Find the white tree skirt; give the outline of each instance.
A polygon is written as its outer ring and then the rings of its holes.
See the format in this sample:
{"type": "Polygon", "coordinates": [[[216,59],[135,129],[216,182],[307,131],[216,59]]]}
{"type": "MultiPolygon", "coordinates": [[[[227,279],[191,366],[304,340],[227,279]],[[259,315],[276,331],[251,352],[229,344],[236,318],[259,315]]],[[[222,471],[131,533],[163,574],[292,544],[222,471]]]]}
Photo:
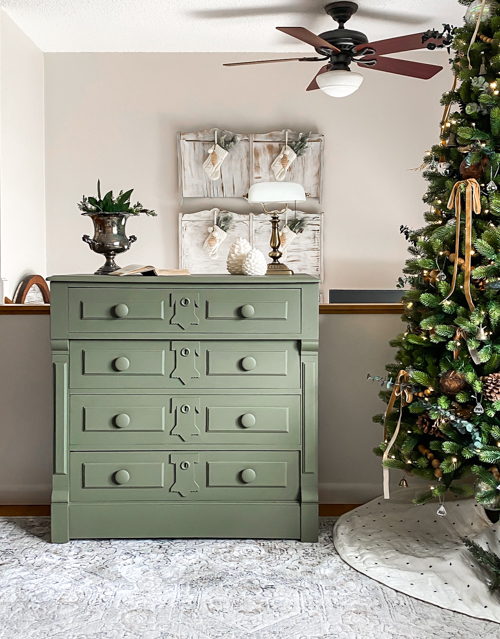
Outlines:
{"type": "Polygon", "coordinates": [[[450,499],[445,502],[447,517],[436,515],[439,504],[432,502],[419,507],[412,504],[412,499],[422,491],[421,487],[395,490],[389,500],[378,498],[342,516],[334,527],[334,543],[339,554],[346,563],[368,576],[396,590],[440,607],[490,621],[500,622],[500,596],[489,592],[486,582],[488,574],[475,560],[459,538],[465,535],[500,556],[499,524],[492,525],[481,507],[472,499],[450,499]]]}

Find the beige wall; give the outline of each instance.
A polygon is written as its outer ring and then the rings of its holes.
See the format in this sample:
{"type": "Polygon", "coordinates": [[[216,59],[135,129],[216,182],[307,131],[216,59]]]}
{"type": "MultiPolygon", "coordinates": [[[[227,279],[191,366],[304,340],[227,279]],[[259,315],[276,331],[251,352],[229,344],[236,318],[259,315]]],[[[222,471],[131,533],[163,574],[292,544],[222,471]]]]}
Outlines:
{"type": "MultiPolygon", "coordinates": [[[[76,204],[83,194],[93,194],[98,176],[106,189],[136,188],[135,194],[145,205],[157,209],[159,218],[129,220],[129,231],[138,236],[138,241],[120,263],[151,263],[167,267],[177,267],[177,214],[179,210],[175,132],[217,127],[246,132],[259,132],[287,128],[322,132],[326,138],[324,203],[308,202],[308,210],[325,210],[325,288],[393,288],[405,259],[406,243],[399,233],[399,224],[419,225],[425,208],[420,199],[426,187],[419,173],[407,170],[420,164],[425,150],[436,140],[441,112],[439,95],[450,86],[450,75],[447,70],[428,82],[363,69],[365,80],[359,92],[340,101],[318,92],[306,93],[305,89],[316,69],[314,64],[263,65],[245,68],[223,68],[224,60],[266,58],[266,54],[46,54],[47,269],[49,273],[93,272],[102,260],[80,241],[82,234],[91,232],[91,221],[79,215],[76,204]]],[[[446,52],[416,52],[411,58],[447,62],[446,52]]],[[[212,201],[208,205],[247,211],[246,203],[238,200],[212,201]]],[[[207,209],[207,201],[187,200],[182,210],[193,211],[207,209]]]]}
{"type": "MultiPolygon", "coordinates": [[[[93,272],[101,262],[79,238],[92,230],[89,220],[80,216],[75,204],[83,194],[93,193],[98,176],[106,188],[135,188],[138,199],[159,211],[159,218],[131,220],[128,229],[140,238],[124,261],[177,266],[177,193],[175,132],[217,126],[239,131],[258,132],[284,128],[319,131],[326,135],[324,203],[308,202],[308,210],[325,210],[325,288],[393,287],[404,261],[406,246],[398,231],[400,224],[419,225],[424,208],[420,199],[425,186],[420,174],[407,169],[419,165],[424,151],[435,141],[441,112],[438,95],[448,88],[449,75],[444,73],[428,83],[364,70],[365,82],[358,93],[342,101],[303,91],[314,71],[312,64],[223,69],[222,61],[253,56],[210,54],[45,54],[47,257],[47,273],[93,272]]],[[[381,461],[370,452],[380,439],[380,427],[371,423],[371,416],[381,410],[376,387],[366,381],[366,373],[379,374],[393,355],[387,343],[402,328],[397,315],[350,316],[321,316],[320,337],[320,498],[323,503],[361,502],[381,492],[381,461]]],[[[51,375],[47,317],[0,317],[0,503],[48,503],[50,495],[51,438],[51,375]]],[[[12,282],[28,267],[43,273],[43,205],[39,207],[41,164],[40,146],[43,134],[40,103],[40,55],[27,43],[7,62],[2,54],[1,141],[1,258],[12,282]],[[33,104],[28,110],[28,85],[15,73],[16,59],[31,87],[33,104]],[[35,228],[41,245],[33,246],[32,235],[19,246],[20,227],[23,235],[35,228]],[[5,86],[13,86],[13,92],[4,97],[5,86]]],[[[2,16],[2,53],[26,37],[2,16]]],[[[240,211],[247,210],[245,203],[236,200],[209,203],[240,211]]],[[[183,211],[206,209],[207,202],[186,201],[183,211]]]]}
{"type": "MultiPolygon", "coordinates": [[[[401,328],[400,317],[388,315],[323,315],[320,319],[319,398],[319,490],[321,503],[361,503],[381,494],[381,461],[371,451],[381,440],[381,427],[371,422],[372,415],[382,411],[383,405],[378,398],[379,387],[366,381],[366,373],[383,373],[385,364],[394,358],[388,342],[401,328]]],[[[0,316],[0,504],[33,504],[50,502],[52,447],[52,411],[51,366],[49,336],[49,318],[45,316],[0,316]]],[[[393,473],[393,482],[398,483],[401,474],[393,473]]]]}
{"type": "Polygon", "coordinates": [[[23,316],[0,315],[0,504],[50,504],[52,474],[52,373],[48,316],[27,315],[23,316]]]}
{"type": "Polygon", "coordinates": [[[7,280],[4,293],[11,297],[20,279],[26,274],[35,273],[46,275],[45,178],[44,171],[44,78],[43,73],[44,55],[17,26],[6,13],[0,10],[0,277],[7,280]]]}

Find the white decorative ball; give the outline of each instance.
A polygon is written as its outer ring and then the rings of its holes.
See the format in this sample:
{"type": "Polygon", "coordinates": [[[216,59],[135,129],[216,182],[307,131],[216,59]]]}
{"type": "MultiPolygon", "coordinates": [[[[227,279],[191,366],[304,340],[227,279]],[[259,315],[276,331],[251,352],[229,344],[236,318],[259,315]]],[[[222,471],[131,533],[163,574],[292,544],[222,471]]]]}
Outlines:
{"type": "Polygon", "coordinates": [[[266,274],[267,270],[267,265],[266,260],[264,254],[260,250],[256,249],[251,249],[247,255],[243,263],[242,268],[244,274],[250,276],[262,276],[266,274]]]}
{"type": "Polygon", "coordinates": [[[227,264],[227,270],[234,275],[239,275],[243,274],[242,266],[247,255],[251,250],[251,246],[249,242],[243,238],[238,238],[231,247],[229,251],[226,264],[227,264]]]}

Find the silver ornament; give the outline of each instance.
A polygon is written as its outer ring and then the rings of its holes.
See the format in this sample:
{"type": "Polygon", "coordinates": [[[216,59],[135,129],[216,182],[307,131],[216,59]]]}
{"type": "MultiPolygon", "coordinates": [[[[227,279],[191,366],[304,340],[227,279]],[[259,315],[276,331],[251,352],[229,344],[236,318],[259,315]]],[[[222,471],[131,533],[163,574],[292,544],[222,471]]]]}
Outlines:
{"type": "Polygon", "coordinates": [[[486,191],[488,192],[492,192],[497,190],[497,186],[493,180],[490,180],[486,186],[486,191]]]}
{"type": "Polygon", "coordinates": [[[473,410],[474,414],[479,415],[485,414],[484,413],[484,406],[483,408],[482,404],[478,403],[474,408],[473,410]]]}
{"type": "Polygon", "coordinates": [[[475,339],[481,341],[488,341],[488,336],[483,326],[481,325],[480,325],[475,336],[475,339]]]}
{"type": "Polygon", "coordinates": [[[441,504],[438,509],[437,511],[437,515],[438,515],[441,517],[445,517],[447,514],[447,512],[443,504],[441,504]]]}
{"type": "Polygon", "coordinates": [[[450,163],[446,162],[442,161],[444,162],[439,162],[436,167],[438,172],[442,175],[446,175],[450,168],[450,163]]]}
{"type": "MultiPolygon", "coordinates": [[[[465,21],[468,26],[475,26],[481,12],[482,0],[474,0],[467,9],[465,16],[465,21]]],[[[496,12],[498,8],[498,2],[495,0],[486,0],[481,18],[481,24],[488,22],[496,12]]]]}
{"type": "Polygon", "coordinates": [[[446,275],[443,271],[439,271],[439,272],[436,277],[436,280],[441,282],[446,280],[446,275]]]}
{"type": "Polygon", "coordinates": [[[406,478],[403,477],[400,481],[399,483],[399,487],[406,488],[410,487],[409,486],[408,482],[407,482],[406,478]]]}

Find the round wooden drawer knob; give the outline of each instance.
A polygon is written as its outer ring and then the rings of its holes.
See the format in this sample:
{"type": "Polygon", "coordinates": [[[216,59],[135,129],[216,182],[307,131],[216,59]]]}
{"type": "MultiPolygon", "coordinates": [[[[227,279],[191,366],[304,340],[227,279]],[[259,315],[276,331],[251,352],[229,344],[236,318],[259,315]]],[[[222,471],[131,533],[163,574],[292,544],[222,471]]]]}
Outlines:
{"type": "Polygon", "coordinates": [[[129,309],[127,305],[122,303],[120,304],[119,304],[114,307],[114,311],[115,315],[119,318],[125,318],[129,313],[129,309]]]}
{"type": "Polygon", "coordinates": [[[252,483],[256,478],[256,474],[254,470],[250,468],[246,468],[248,469],[244,469],[241,473],[241,478],[244,483],[249,484],[247,483],[252,483]]]}
{"type": "Polygon", "coordinates": [[[241,365],[243,369],[243,370],[248,371],[255,369],[257,363],[254,357],[246,357],[241,360],[241,365]]]}
{"type": "Polygon", "coordinates": [[[114,476],[114,479],[117,484],[122,485],[128,483],[130,479],[130,475],[128,471],[122,469],[122,470],[117,471],[114,476]]]}
{"type": "Polygon", "coordinates": [[[245,428],[250,428],[254,426],[256,422],[256,419],[254,415],[250,413],[249,413],[242,415],[240,419],[241,425],[245,428]]]}
{"type": "Polygon", "coordinates": [[[249,318],[255,315],[255,309],[252,305],[248,304],[243,305],[240,310],[242,316],[246,318],[249,318]]]}
{"type": "Polygon", "coordinates": [[[114,365],[116,370],[119,371],[126,371],[130,366],[130,361],[125,357],[118,357],[118,358],[114,360],[114,365]]]}
{"type": "Polygon", "coordinates": [[[130,419],[129,415],[123,413],[115,416],[114,421],[115,426],[119,428],[124,428],[128,426],[129,426],[131,420],[130,419]]]}

